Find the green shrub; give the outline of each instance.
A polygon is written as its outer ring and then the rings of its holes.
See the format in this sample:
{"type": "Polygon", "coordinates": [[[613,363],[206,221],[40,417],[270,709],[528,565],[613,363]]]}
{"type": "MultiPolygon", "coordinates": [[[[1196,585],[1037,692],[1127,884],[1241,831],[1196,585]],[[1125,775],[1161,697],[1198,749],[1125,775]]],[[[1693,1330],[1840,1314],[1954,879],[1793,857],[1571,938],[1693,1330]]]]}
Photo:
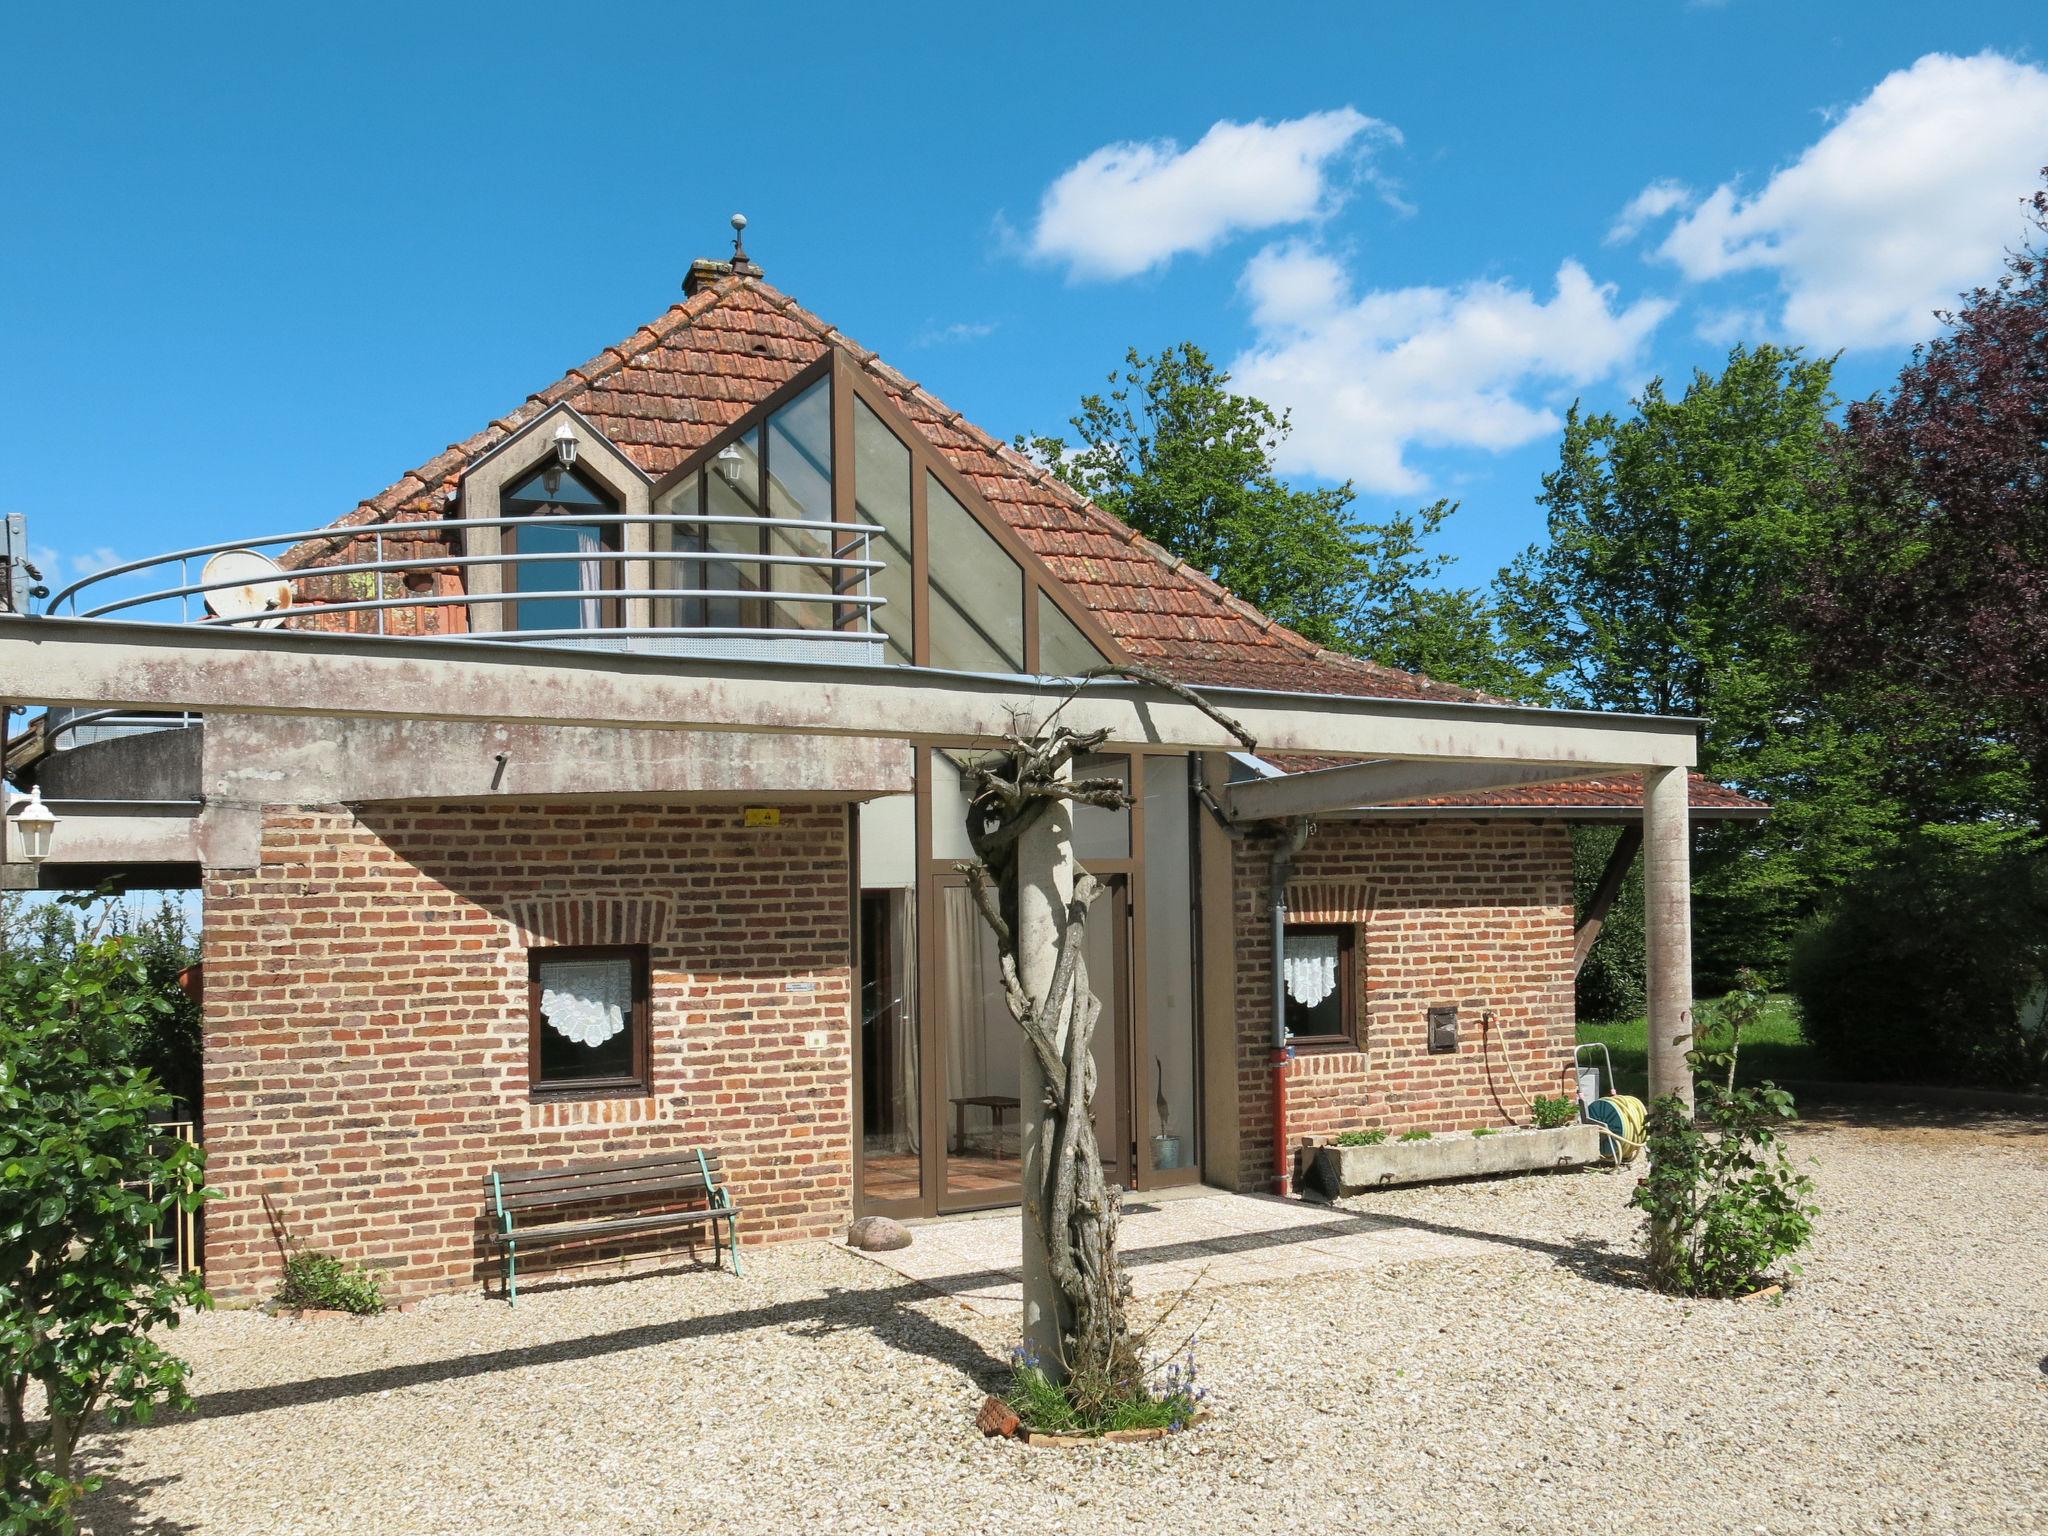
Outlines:
{"type": "Polygon", "coordinates": [[[1332,1140],[1335,1145],[1344,1147],[1361,1146],[1374,1146],[1385,1142],[1388,1138],[1388,1132],[1383,1128],[1365,1128],[1343,1131],[1332,1140]]]}
{"type": "Polygon", "coordinates": [[[1489,1127],[1474,1128],[1470,1135],[1475,1139],[1489,1137],[1495,1134],[1495,1128],[1489,1127]]]}
{"type": "Polygon", "coordinates": [[[347,1264],[330,1253],[301,1250],[293,1252],[285,1263],[283,1281],[274,1299],[279,1306],[294,1309],[325,1309],[368,1315],[382,1312],[385,1308],[380,1281],[373,1273],[347,1264]]]}
{"type": "Polygon", "coordinates": [[[1075,1378],[1061,1384],[1026,1345],[1012,1351],[1013,1383],[1005,1401],[1029,1429],[1048,1434],[1091,1435],[1133,1429],[1185,1430],[1201,1411],[1207,1390],[1197,1385],[1197,1372],[1192,1347],[1144,1380],[1142,1375],[1124,1383],[1090,1382],[1075,1378]]]}
{"type": "Polygon", "coordinates": [[[1890,862],[1856,882],[1795,944],[1790,983],[1800,1005],[1803,1032],[1831,1071],[1854,1081],[1961,1080],[2014,1086],[2048,1079],[2048,1021],[2042,1017],[2048,992],[2048,856],[2005,853],[1981,856],[1929,836],[1909,841],[1890,862]]]}
{"type": "Polygon", "coordinates": [[[1535,1125],[1542,1129],[1559,1128],[1573,1123],[1577,1117],[1576,1100],[1567,1097],[1538,1095],[1532,1100],[1532,1117],[1535,1125]]]}
{"type": "Polygon", "coordinates": [[[1650,1168],[1630,1202],[1647,1213],[1650,1278],[1659,1289],[1686,1295],[1726,1297],[1754,1288],[1778,1262],[1807,1246],[1818,1207],[1812,1203],[1812,1180],[1794,1169],[1776,1128],[1795,1117],[1792,1096],[1768,1082],[1753,1088],[1734,1086],[1741,1030],[1769,1004],[1762,981],[1745,971],[1720,1012],[1732,1035],[1727,1052],[1693,1051],[1701,1127],[1676,1094],[1659,1097],[1648,1109],[1646,1137],[1650,1168]],[[1721,1080],[1703,1074],[1724,1071],[1721,1080]]]}
{"type": "Polygon", "coordinates": [[[133,936],[87,922],[54,951],[12,942],[0,947],[0,1390],[9,1405],[0,1469],[0,1532],[68,1532],[75,1529],[71,1508],[100,1481],[77,1471],[78,1439],[97,1418],[114,1425],[148,1420],[158,1406],[189,1407],[185,1364],[163,1348],[159,1331],[175,1326],[184,1309],[210,1304],[198,1272],[173,1277],[162,1269],[158,1232],[203,1201],[202,1160],[196,1147],[159,1134],[152,1123],[171,1103],[152,1075],[120,1059],[120,1043],[147,1035],[160,1016],[144,953],[133,936]],[[26,1411],[34,1388],[45,1404],[39,1418],[26,1411]]]}
{"type": "Polygon", "coordinates": [[[1398,1139],[1403,1142],[1417,1142],[1431,1140],[1434,1133],[1425,1129],[1416,1128],[1404,1131],[1398,1139]]]}

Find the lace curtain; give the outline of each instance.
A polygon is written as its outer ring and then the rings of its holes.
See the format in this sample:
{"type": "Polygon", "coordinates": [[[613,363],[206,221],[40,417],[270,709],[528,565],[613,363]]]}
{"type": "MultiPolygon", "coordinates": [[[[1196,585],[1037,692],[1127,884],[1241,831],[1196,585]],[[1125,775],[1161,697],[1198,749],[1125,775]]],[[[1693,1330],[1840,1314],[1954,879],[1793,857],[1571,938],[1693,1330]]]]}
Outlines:
{"type": "Polygon", "coordinates": [[[632,966],[624,960],[550,961],[542,966],[541,1012],[549,1027],[573,1042],[589,1047],[600,1045],[624,1031],[632,1002],[632,966]]]}
{"type": "Polygon", "coordinates": [[[1334,934],[1289,936],[1285,941],[1284,976],[1286,992],[1289,998],[1305,1007],[1313,1008],[1331,995],[1337,988],[1340,951],[1339,939],[1334,934]]]}

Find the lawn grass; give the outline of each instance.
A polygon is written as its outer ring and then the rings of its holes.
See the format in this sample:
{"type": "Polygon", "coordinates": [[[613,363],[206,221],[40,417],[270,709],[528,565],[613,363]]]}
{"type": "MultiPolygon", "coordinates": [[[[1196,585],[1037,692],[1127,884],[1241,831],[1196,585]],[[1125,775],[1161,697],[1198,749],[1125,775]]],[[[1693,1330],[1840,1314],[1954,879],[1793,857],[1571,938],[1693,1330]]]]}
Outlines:
{"type": "MultiPolygon", "coordinates": [[[[1828,1075],[1819,1065],[1810,1046],[1802,1039],[1795,1003],[1787,995],[1773,994],[1764,1018],[1744,1032],[1738,1063],[1738,1079],[1745,1083],[1823,1078],[1828,1075]]],[[[1640,1018],[1601,1024],[1579,1023],[1577,1037],[1580,1045],[1604,1043],[1610,1051],[1619,1091],[1644,1099],[1647,1095],[1647,1020],[1640,1018]]],[[[1720,998],[1700,998],[1694,1003],[1701,1043],[1710,1049],[1725,1046],[1726,1030],[1716,1027],[1720,998]]],[[[1601,1054],[1590,1051],[1588,1057],[1598,1063],[1601,1054]]]]}

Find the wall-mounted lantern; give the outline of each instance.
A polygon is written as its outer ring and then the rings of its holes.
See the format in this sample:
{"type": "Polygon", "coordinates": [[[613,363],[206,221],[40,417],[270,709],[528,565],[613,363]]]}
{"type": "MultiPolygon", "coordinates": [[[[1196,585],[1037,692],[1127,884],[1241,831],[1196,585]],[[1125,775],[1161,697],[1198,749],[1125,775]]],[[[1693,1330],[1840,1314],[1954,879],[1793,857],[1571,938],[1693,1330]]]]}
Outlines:
{"type": "Polygon", "coordinates": [[[551,438],[555,458],[543,472],[543,483],[551,496],[559,490],[562,475],[565,470],[574,466],[577,461],[580,445],[568,422],[561,422],[551,438]]]}
{"type": "Polygon", "coordinates": [[[55,826],[60,819],[42,802],[39,785],[33,787],[8,818],[16,829],[16,837],[23,858],[29,863],[40,864],[49,858],[55,826]]]}

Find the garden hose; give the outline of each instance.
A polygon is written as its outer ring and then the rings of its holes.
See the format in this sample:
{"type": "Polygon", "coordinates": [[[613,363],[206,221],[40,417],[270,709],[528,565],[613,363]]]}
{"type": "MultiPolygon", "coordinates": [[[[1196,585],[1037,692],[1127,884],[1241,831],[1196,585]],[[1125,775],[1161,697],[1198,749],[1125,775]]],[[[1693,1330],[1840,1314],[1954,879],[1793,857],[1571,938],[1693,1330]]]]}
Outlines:
{"type": "Polygon", "coordinates": [[[1640,1099],[1625,1095],[1611,1095],[1597,1101],[1586,1109],[1587,1120],[1602,1129],[1602,1150],[1618,1164],[1630,1162],[1644,1144],[1646,1117],[1645,1107],[1640,1099]]]}

